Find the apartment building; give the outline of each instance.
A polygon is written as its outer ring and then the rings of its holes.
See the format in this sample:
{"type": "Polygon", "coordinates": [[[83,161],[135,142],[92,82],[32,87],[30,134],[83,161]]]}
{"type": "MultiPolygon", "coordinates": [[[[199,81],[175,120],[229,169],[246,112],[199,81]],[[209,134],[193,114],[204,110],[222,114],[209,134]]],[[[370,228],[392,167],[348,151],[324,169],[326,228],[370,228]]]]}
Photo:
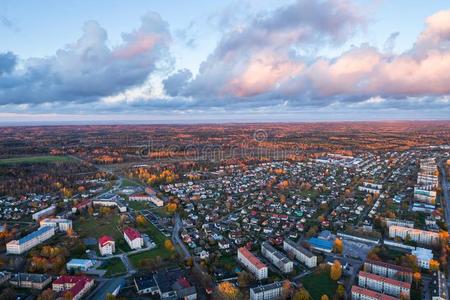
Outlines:
{"type": "Polygon", "coordinates": [[[52,279],[51,275],[41,274],[21,273],[17,273],[12,276],[10,280],[10,284],[17,287],[24,288],[36,289],[41,290],[51,283],[52,279]]]}
{"type": "Polygon", "coordinates": [[[98,240],[98,245],[100,253],[103,256],[108,255],[112,255],[115,251],[115,242],[112,237],[106,235],[101,237],[98,240]]]}
{"type": "Polygon", "coordinates": [[[132,228],[128,227],[126,228],[125,228],[123,232],[124,238],[132,250],[133,249],[139,249],[143,247],[144,243],[143,239],[140,233],[136,230],[132,228]]]}
{"type": "Polygon", "coordinates": [[[365,272],[372,273],[377,275],[394,279],[402,281],[411,283],[412,281],[413,270],[409,268],[404,267],[383,262],[379,261],[367,260],[364,263],[363,269],[365,272]]]}
{"type": "Polygon", "coordinates": [[[45,209],[41,210],[37,212],[32,215],[32,219],[38,221],[41,219],[55,214],[56,210],[56,206],[54,205],[51,206],[45,209]]]}
{"type": "Polygon", "coordinates": [[[237,257],[240,262],[259,280],[264,279],[268,277],[268,270],[267,266],[263,263],[246,248],[242,247],[238,249],[238,253],[237,257]]]}
{"type": "Polygon", "coordinates": [[[433,259],[433,254],[432,250],[418,247],[416,249],[411,251],[411,254],[415,256],[417,261],[417,265],[422,268],[425,269],[429,269],[430,267],[430,260],[433,259]]]}
{"type": "Polygon", "coordinates": [[[370,273],[365,272],[361,270],[358,275],[358,282],[359,286],[370,289],[393,296],[398,297],[402,296],[409,297],[410,295],[411,284],[407,282],[404,282],[370,273]]]}
{"type": "Polygon", "coordinates": [[[276,249],[271,245],[267,242],[263,242],[261,245],[261,251],[263,255],[279,269],[284,273],[288,273],[292,272],[293,268],[293,263],[292,261],[288,259],[288,257],[281,252],[276,249]]]}
{"type": "Polygon", "coordinates": [[[389,218],[386,218],[385,221],[388,228],[392,226],[401,226],[403,227],[414,228],[414,222],[409,220],[405,220],[389,218]]]}
{"type": "Polygon", "coordinates": [[[397,300],[399,299],[388,295],[387,295],[370,290],[354,285],[351,290],[351,299],[354,300],[397,300]]]}
{"type": "Polygon", "coordinates": [[[94,286],[94,281],[92,278],[85,276],[74,276],[62,275],[55,280],[52,284],[52,289],[56,292],[63,294],[68,293],[71,295],[71,300],[78,300],[88,293],[90,289],[94,286]]]}
{"type": "Polygon", "coordinates": [[[25,236],[18,240],[9,241],[6,245],[6,249],[8,254],[21,254],[27,251],[55,235],[55,228],[51,226],[44,226],[33,232],[25,236]]]}
{"type": "Polygon", "coordinates": [[[279,281],[278,282],[270,283],[271,284],[262,285],[250,289],[250,300],[272,300],[279,299],[282,294],[283,286],[283,282],[279,281]]]}
{"type": "Polygon", "coordinates": [[[429,245],[435,245],[439,244],[439,234],[435,232],[399,226],[390,226],[389,229],[389,237],[392,238],[399,237],[404,240],[409,236],[410,239],[420,244],[429,245]]]}
{"type": "Polygon", "coordinates": [[[436,200],[436,196],[437,194],[434,186],[430,185],[426,186],[415,186],[414,189],[414,200],[425,203],[431,204],[435,204],[436,200]]]}
{"type": "Polygon", "coordinates": [[[68,232],[67,231],[71,229],[72,229],[72,221],[68,219],[52,218],[45,218],[40,221],[40,225],[41,227],[46,226],[51,226],[59,230],[68,232]]]}
{"type": "Polygon", "coordinates": [[[446,278],[444,273],[443,273],[439,271],[433,273],[432,278],[430,285],[431,300],[448,300],[447,278],[446,278]]]}
{"type": "Polygon", "coordinates": [[[283,241],[283,249],[287,252],[288,252],[292,253],[295,257],[295,258],[309,267],[312,268],[317,266],[317,256],[316,256],[310,251],[300,245],[297,244],[291,240],[287,239],[283,241]]]}

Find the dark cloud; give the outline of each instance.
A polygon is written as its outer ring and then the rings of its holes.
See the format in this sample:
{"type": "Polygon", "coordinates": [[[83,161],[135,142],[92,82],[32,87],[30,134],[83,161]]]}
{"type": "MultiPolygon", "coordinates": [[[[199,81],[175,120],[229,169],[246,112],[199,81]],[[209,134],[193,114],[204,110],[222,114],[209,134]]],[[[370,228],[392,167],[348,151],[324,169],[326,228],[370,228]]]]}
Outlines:
{"type": "Polygon", "coordinates": [[[173,74],[167,78],[163,80],[164,89],[168,95],[174,97],[174,96],[178,96],[178,92],[183,89],[188,82],[192,77],[192,74],[190,70],[186,69],[182,69],[173,74]]]}
{"type": "Polygon", "coordinates": [[[33,104],[45,102],[65,102],[69,101],[88,102],[95,101],[102,97],[116,94],[134,86],[142,84],[157,67],[157,63],[169,57],[168,47],[171,39],[167,24],[157,13],[148,13],[142,19],[141,26],[132,32],[121,35],[124,42],[116,47],[109,47],[106,31],[95,21],[86,22],[83,28],[83,34],[76,42],[72,43],[57,51],[55,55],[47,58],[35,58],[26,60],[23,67],[5,75],[0,82],[0,104],[26,103],[33,104]]]}
{"type": "Polygon", "coordinates": [[[0,53],[0,76],[4,75],[2,74],[7,74],[11,73],[14,69],[17,63],[17,57],[11,52],[7,52],[5,53],[0,53]]]}

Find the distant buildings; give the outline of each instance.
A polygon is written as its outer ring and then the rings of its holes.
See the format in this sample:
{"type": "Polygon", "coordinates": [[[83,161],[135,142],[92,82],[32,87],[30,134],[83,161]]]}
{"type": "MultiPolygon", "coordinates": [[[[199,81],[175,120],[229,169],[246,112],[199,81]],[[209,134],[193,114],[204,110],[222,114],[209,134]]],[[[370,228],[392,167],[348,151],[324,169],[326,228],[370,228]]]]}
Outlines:
{"type": "Polygon", "coordinates": [[[55,292],[59,292],[63,295],[67,293],[72,297],[69,299],[77,300],[81,299],[94,285],[94,281],[92,278],[85,276],[74,276],[62,275],[55,280],[52,284],[52,288],[55,292]]]}
{"type": "Polygon", "coordinates": [[[6,249],[8,254],[21,254],[27,251],[46,240],[50,239],[51,237],[55,235],[55,231],[54,227],[50,226],[44,226],[33,232],[25,236],[18,240],[9,241],[6,245],[6,249]]]}
{"type": "Polygon", "coordinates": [[[373,194],[380,194],[383,186],[381,184],[377,184],[368,182],[363,182],[363,185],[359,186],[357,190],[373,194]]]}
{"type": "Polygon", "coordinates": [[[17,287],[24,288],[36,289],[41,290],[51,283],[52,279],[51,275],[41,274],[19,273],[17,273],[12,276],[10,280],[10,284],[17,287]]]}
{"type": "Polygon", "coordinates": [[[399,281],[394,279],[362,271],[360,271],[358,275],[358,284],[362,287],[367,288],[383,293],[397,297],[403,296],[409,298],[411,286],[411,283],[399,281]]]}
{"type": "Polygon", "coordinates": [[[158,207],[162,207],[164,205],[164,201],[154,195],[150,195],[146,193],[138,193],[131,195],[129,198],[130,201],[147,201],[152,203],[156,206],[158,207]]]}
{"type": "Polygon", "coordinates": [[[317,265],[317,256],[316,256],[311,252],[305,248],[288,239],[286,239],[283,243],[283,248],[286,252],[291,253],[295,256],[296,259],[303,263],[310,268],[316,267],[317,265]]]}
{"type": "Polygon", "coordinates": [[[267,242],[263,242],[261,245],[261,251],[263,255],[279,269],[284,273],[288,273],[292,272],[293,268],[293,263],[292,261],[288,259],[288,257],[281,252],[277,250],[267,242]]]}
{"type": "Polygon", "coordinates": [[[40,221],[40,225],[41,227],[46,226],[51,226],[62,231],[66,231],[66,232],[71,229],[72,229],[72,221],[67,219],[51,218],[45,218],[40,221]]]}
{"type": "Polygon", "coordinates": [[[431,245],[438,245],[440,237],[438,233],[434,232],[417,229],[407,227],[397,226],[389,226],[389,237],[392,238],[399,237],[404,240],[408,237],[413,241],[420,244],[431,245]]]}
{"type": "Polygon", "coordinates": [[[139,249],[143,247],[144,243],[143,239],[140,233],[136,230],[132,228],[128,227],[123,230],[123,234],[124,238],[132,250],[133,249],[139,249]]]}
{"type": "Polygon", "coordinates": [[[73,270],[86,272],[94,266],[95,261],[88,259],[71,259],[66,265],[67,270],[73,270]]]}
{"type": "Polygon", "coordinates": [[[282,294],[283,286],[283,282],[279,281],[278,282],[270,283],[271,284],[262,285],[250,289],[250,300],[272,300],[279,299],[282,294]]]}
{"type": "Polygon", "coordinates": [[[56,211],[56,206],[53,205],[47,208],[37,212],[32,215],[32,219],[38,221],[42,218],[49,216],[54,215],[56,211]]]}
{"type": "Polygon", "coordinates": [[[100,253],[103,256],[108,255],[112,255],[115,251],[115,242],[112,237],[106,235],[101,237],[98,240],[98,245],[100,253]]]}
{"type": "Polygon", "coordinates": [[[122,200],[122,198],[115,194],[111,193],[107,193],[94,200],[93,201],[93,205],[111,207],[117,207],[120,212],[126,212],[127,208],[125,204],[122,200]]]}
{"type": "Polygon", "coordinates": [[[72,213],[76,213],[76,212],[84,210],[92,206],[92,200],[88,199],[86,199],[79,203],[78,203],[73,207],[72,208],[72,213]]]}
{"type": "Polygon", "coordinates": [[[414,223],[413,221],[396,219],[386,218],[385,221],[388,228],[392,226],[399,226],[411,228],[414,228],[414,223]]]}
{"type": "Polygon", "coordinates": [[[425,269],[429,269],[430,267],[430,260],[433,259],[433,254],[432,250],[418,247],[410,253],[416,257],[418,266],[425,269]]]}
{"type": "Polygon", "coordinates": [[[267,266],[263,263],[246,248],[242,247],[237,250],[239,251],[238,252],[237,259],[259,280],[266,278],[267,278],[268,274],[268,270],[267,266]]]}
{"type": "Polygon", "coordinates": [[[414,198],[416,201],[425,203],[430,204],[435,204],[436,200],[436,197],[437,193],[434,186],[432,185],[428,185],[430,186],[415,186],[414,189],[414,198]]]}

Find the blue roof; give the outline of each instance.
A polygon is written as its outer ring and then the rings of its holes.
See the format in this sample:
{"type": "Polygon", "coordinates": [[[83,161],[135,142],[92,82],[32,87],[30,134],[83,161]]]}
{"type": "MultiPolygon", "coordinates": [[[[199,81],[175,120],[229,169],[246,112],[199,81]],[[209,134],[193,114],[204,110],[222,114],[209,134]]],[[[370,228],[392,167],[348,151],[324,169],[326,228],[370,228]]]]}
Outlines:
{"type": "Polygon", "coordinates": [[[326,240],[321,239],[313,237],[314,238],[310,238],[308,241],[311,245],[312,246],[318,248],[326,249],[331,250],[333,247],[333,242],[326,240]]]}
{"type": "Polygon", "coordinates": [[[53,230],[53,227],[48,226],[44,226],[33,232],[25,236],[18,240],[19,245],[20,244],[23,244],[41,235],[50,230],[53,230]]]}
{"type": "Polygon", "coordinates": [[[93,261],[89,259],[72,259],[66,264],[71,265],[81,265],[81,266],[93,264],[93,261]]]}

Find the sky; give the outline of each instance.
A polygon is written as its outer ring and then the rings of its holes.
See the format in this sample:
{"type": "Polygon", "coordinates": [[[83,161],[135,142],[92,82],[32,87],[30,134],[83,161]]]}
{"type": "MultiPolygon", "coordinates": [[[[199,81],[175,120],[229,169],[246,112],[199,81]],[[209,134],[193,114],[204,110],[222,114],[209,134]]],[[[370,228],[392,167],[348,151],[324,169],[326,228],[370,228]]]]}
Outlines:
{"type": "Polygon", "coordinates": [[[2,0],[0,4],[0,123],[104,122],[177,123],[213,122],[381,120],[426,119],[450,119],[450,5],[449,1],[395,0],[298,0],[182,1],[136,0],[130,1],[108,0],[2,0]]]}

